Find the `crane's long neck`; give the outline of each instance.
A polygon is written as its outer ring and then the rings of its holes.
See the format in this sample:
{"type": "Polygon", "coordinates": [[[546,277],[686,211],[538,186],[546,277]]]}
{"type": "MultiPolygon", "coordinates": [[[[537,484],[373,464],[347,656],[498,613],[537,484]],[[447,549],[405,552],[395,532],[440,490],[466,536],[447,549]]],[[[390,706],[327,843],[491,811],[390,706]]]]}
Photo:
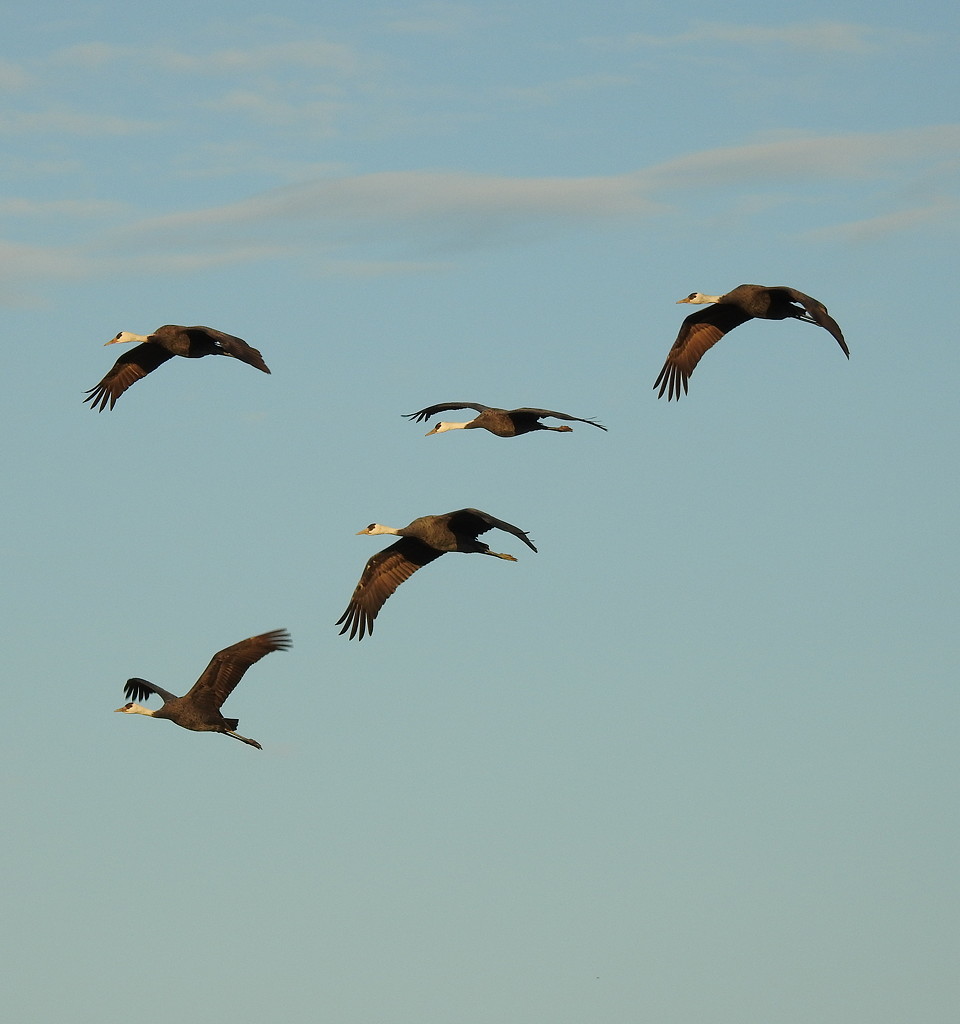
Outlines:
{"type": "Polygon", "coordinates": [[[153,717],[156,709],[150,709],[134,702],[132,702],[116,710],[126,713],[133,713],[153,717]]]}
{"type": "Polygon", "coordinates": [[[430,435],[456,429],[464,429],[470,426],[475,421],[469,421],[465,422],[440,422],[424,436],[430,436],[430,435]]]}
{"type": "Polygon", "coordinates": [[[357,534],[368,535],[402,535],[401,529],[383,525],[384,524],[374,523],[357,534]]]}
{"type": "Polygon", "coordinates": [[[116,337],[105,343],[105,345],[131,343],[135,342],[140,343],[148,341],[148,336],[138,334],[124,331],[119,333],[116,337]]]}

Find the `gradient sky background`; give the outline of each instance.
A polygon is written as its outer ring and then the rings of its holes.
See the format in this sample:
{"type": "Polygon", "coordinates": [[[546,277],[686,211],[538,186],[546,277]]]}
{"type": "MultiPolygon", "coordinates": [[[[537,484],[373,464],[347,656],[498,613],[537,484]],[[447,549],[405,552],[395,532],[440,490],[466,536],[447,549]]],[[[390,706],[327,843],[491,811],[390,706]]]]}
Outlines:
{"type": "Polygon", "coordinates": [[[141,5],[80,2],[7,6],[0,63],[4,354],[4,743],[0,753],[3,1005],[9,1020],[41,1022],[336,1022],[340,1024],[953,1024],[958,1003],[957,567],[957,231],[960,220],[959,18],[955,4],[809,3],[797,14],[756,3],[321,4],[288,2],[141,5]],[[449,555],[414,577],[386,604],[372,639],[350,644],[335,628],[366,559],[386,543],[355,531],[473,505],[529,530],[539,555],[504,534],[488,537],[518,563],[449,555]],[[821,299],[846,332],[849,363],[827,333],[794,322],[746,324],[704,357],[679,405],[650,390],[695,290],[718,294],[742,282],[788,283],[821,299]],[[219,648],[284,625],[295,646],[254,666],[224,708],[265,750],[113,713],[129,675],[184,693],[219,648]],[[214,325],[260,348],[272,377],[230,360],[171,361],[99,416],[80,401],[121,352],[101,345],[122,329],[145,333],[168,323],[214,325]],[[430,437],[400,414],[456,399],[508,406],[533,404],[598,418],[610,428],[501,440],[480,431],[430,437]]]}

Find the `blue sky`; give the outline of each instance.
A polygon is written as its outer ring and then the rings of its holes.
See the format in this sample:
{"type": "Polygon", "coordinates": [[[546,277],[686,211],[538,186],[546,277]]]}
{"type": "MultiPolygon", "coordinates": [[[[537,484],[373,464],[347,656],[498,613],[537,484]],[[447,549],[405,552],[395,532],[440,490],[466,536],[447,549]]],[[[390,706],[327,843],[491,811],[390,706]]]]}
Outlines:
{"type": "Polygon", "coordinates": [[[0,70],[3,147],[0,248],[8,385],[4,406],[4,747],[0,757],[3,999],[12,1020],[88,1022],[261,1021],[738,1024],[939,1024],[955,1018],[957,993],[957,346],[950,325],[959,221],[958,16],[953,5],[808,4],[796,17],[760,4],[280,4],[122,5],[106,1],[7,10],[0,70]],[[470,505],[527,529],[540,553],[494,534],[517,563],[449,555],[409,580],[384,608],[372,639],[350,644],[335,628],[366,559],[386,543],[355,531],[470,505]],[[744,282],[791,285],[822,299],[845,332],[849,363],[828,334],[794,323],[748,323],[704,356],[681,403],[659,402],[651,388],[695,290],[717,294],[744,282]],[[295,646],[254,666],[224,708],[265,750],[113,712],[131,675],[184,693],[219,648],[278,626],[290,629],[295,646]],[[273,371],[269,378],[229,359],[169,362],[98,416],[80,401],[117,356],[102,344],[122,329],[145,334],[164,323],[209,324],[256,345],[273,371]],[[446,400],[552,407],[608,425],[504,441],[478,431],[430,436],[400,414],[446,400]]]}

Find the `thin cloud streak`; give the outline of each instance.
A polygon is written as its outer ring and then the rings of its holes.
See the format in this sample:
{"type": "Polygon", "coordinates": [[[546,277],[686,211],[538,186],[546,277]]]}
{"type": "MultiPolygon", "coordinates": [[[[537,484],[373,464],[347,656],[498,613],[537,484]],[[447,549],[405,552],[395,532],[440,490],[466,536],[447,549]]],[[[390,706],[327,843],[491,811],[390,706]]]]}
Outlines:
{"type": "Polygon", "coordinates": [[[258,46],[245,49],[225,49],[195,54],[163,47],[124,47],[101,43],[78,44],[59,51],[50,57],[50,63],[93,70],[135,62],[138,68],[180,75],[244,75],[293,67],[328,70],[351,75],[363,73],[380,66],[380,58],[343,44],[314,39],[258,46]]]}
{"type": "Polygon", "coordinates": [[[464,36],[475,33],[492,24],[501,24],[504,20],[503,15],[491,14],[487,9],[473,5],[439,2],[421,4],[405,11],[402,16],[391,17],[388,11],[383,27],[385,31],[401,34],[449,36],[464,36]]]}
{"type": "Polygon", "coordinates": [[[127,136],[161,131],[164,127],[160,122],[134,119],[108,115],[91,114],[67,109],[40,111],[24,111],[0,114],[0,132],[7,134],[30,135],[42,134],[67,135],[93,138],[105,136],[127,136]]]}
{"type": "Polygon", "coordinates": [[[917,162],[935,157],[960,155],[960,124],[948,124],[891,132],[848,134],[756,143],[695,153],[656,165],[644,173],[649,183],[658,190],[723,185],[768,179],[787,181],[820,177],[874,179],[890,173],[905,162],[917,162]]]}
{"type": "Polygon", "coordinates": [[[31,247],[9,243],[0,250],[8,275],[61,278],[148,271],[170,273],[295,257],[325,271],[374,274],[396,266],[407,272],[450,265],[452,256],[495,246],[512,246],[553,233],[585,226],[636,224],[680,209],[681,195],[733,189],[717,203],[749,212],[743,190],[798,181],[816,181],[828,206],[832,190],[849,181],[897,181],[898,194],[886,197],[887,206],[903,206],[905,180],[913,178],[923,183],[910,198],[910,210],[894,210],[835,229],[838,237],[853,239],[875,232],[910,229],[941,214],[956,215],[955,199],[925,207],[921,197],[944,194],[943,183],[930,174],[932,164],[951,169],[960,153],[960,124],[894,132],[772,141],[695,153],[628,174],[579,178],[515,178],[450,171],[409,171],[323,178],[270,190],[234,203],[138,219],[99,233],[81,246],[31,247]]]}
{"type": "Polygon", "coordinates": [[[235,90],[217,99],[205,103],[204,107],[213,112],[223,114],[241,114],[272,128],[284,128],[309,126],[310,134],[316,136],[331,136],[336,134],[336,126],[345,109],[343,102],[321,101],[291,103],[280,99],[270,98],[248,90],[235,90]]]}
{"type": "Polygon", "coordinates": [[[332,221],[369,222],[392,221],[398,223],[426,218],[455,216],[596,217],[651,214],[660,208],[642,194],[636,175],[586,178],[509,178],[459,172],[414,171],[376,173],[350,178],[334,178],[283,187],[234,204],[159,218],[154,226],[253,222],[311,217],[332,221]]]}
{"type": "Polygon", "coordinates": [[[909,41],[918,42],[926,38],[918,34],[883,31],[866,24],[827,21],[813,22],[799,22],[776,26],[768,26],[697,21],[686,32],[662,36],[644,33],[632,33],[619,38],[607,37],[592,40],[592,42],[618,49],[659,48],[677,48],[691,45],[716,44],[767,49],[783,47],[820,53],[856,55],[877,54],[909,41]]]}
{"type": "Polygon", "coordinates": [[[22,66],[6,60],[0,60],[0,90],[11,92],[18,91],[29,85],[30,77],[22,66]]]}
{"type": "Polygon", "coordinates": [[[960,200],[942,197],[927,205],[898,211],[884,215],[813,230],[804,233],[800,236],[808,241],[854,244],[866,244],[891,235],[923,228],[931,228],[936,231],[956,233],[960,219],[960,200]]]}
{"type": "Polygon", "coordinates": [[[592,75],[578,76],[552,82],[547,82],[532,86],[503,89],[502,94],[510,99],[532,104],[554,104],[574,96],[614,88],[618,88],[631,84],[632,80],[629,76],[606,73],[598,73],[592,75]]]}
{"type": "Polygon", "coordinates": [[[0,199],[0,215],[10,217],[19,217],[37,219],[46,217],[87,219],[91,218],[118,217],[124,214],[130,215],[134,210],[129,204],[108,200],[90,199],[80,200],[70,199],[41,201],[23,198],[0,199]]]}
{"type": "Polygon", "coordinates": [[[306,132],[322,138],[333,134],[337,119],[345,115],[347,100],[352,99],[354,112],[365,97],[380,95],[389,62],[376,52],[317,38],[191,53],[183,49],[158,46],[135,47],[98,42],[79,43],[20,65],[0,64],[0,90],[20,94],[19,109],[0,114],[0,130],[7,134],[96,136],[130,135],[178,128],[178,138],[188,137],[198,126],[197,115],[225,113],[301,137],[306,132]],[[154,99],[165,112],[164,122],[75,110],[77,83],[96,91],[97,97],[122,97],[127,89],[125,68],[137,68],[136,91],[144,96],[136,109],[144,109],[144,101],[154,99]],[[49,105],[50,94],[60,97],[49,105]]]}

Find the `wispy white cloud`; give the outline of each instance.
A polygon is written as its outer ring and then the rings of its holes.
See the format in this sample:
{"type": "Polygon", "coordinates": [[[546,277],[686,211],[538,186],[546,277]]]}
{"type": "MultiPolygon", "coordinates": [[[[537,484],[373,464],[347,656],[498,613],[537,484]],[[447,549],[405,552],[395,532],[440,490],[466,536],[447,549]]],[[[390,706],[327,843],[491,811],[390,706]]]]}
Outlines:
{"type": "Polygon", "coordinates": [[[21,243],[0,239],[0,267],[8,283],[16,279],[47,278],[78,280],[86,278],[100,271],[92,268],[81,246],[44,246],[21,243]]]}
{"type": "Polygon", "coordinates": [[[240,114],[274,127],[287,128],[297,126],[309,130],[311,135],[326,136],[333,135],[344,108],[342,103],[330,100],[321,100],[293,102],[283,98],[249,90],[233,90],[218,98],[205,103],[204,108],[219,113],[240,114]]]}
{"type": "Polygon", "coordinates": [[[375,52],[324,39],[308,38],[225,49],[137,47],[96,42],[76,44],[28,62],[24,67],[0,64],[0,88],[17,86],[21,96],[0,115],[0,129],[8,134],[96,136],[127,135],[178,127],[178,139],[189,138],[202,128],[217,133],[220,123],[202,123],[202,118],[227,113],[298,140],[304,136],[327,137],[347,114],[373,105],[369,98],[390,95],[383,87],[386,62],[375,52]],[[135,67],[138,75],[131,92],[128,88],[128,69],[135,67]],[[163,121],[129,114],[130,110],[162,116],[163,121]],[[131,106],[130,95],[137,96],[136,106],[131,106]]]}
{"type": "Polygon", "coordinates": [[[864,244],[892,235],[921,228],[930,228],[955,234],[960,220],[960,200],[950,197],[937,197],[930,203],[859,220],[811,230],[803,233],[801,237],[813,241],[826,241],[850,244],[864,244]]]}
{"type": "Polygon", "coordinates": [[[492,19],[502,20],[495,15],[489,15],[488,10],[472,5],[455,3],[433,2],[420,4],[395,15],[388,11],[385,16],[384,27],[389,32],[408,34],[449,36],[462,36],[490,23],[492,19]]]}
{"type": "Polygon", "coordinates": [[[890,132],[786,139],[694,153],[640,170],[619,175],[576,178],[518,178],[451,171],[409,171],[323,178],[275,189],[232,204],[160,217],[134,226],[133,231],[153,233],[247,229],[250,225],[319,225],[333,236],[345,228],[366,233],[373,226],[385,232],[413,224],[440,232],[456,231],[471,222],[483,223],[485,232],[510,236],[522,222],[572,223],[577,220],[638,219],[662,214],[683,192],[743,188],[802,181],[895,180],[902,187],[904,166],[926,167],[931,160],[960,157],[960,124],[890,132]]]}
{"type": "Polygon", "coordinates": [[[631,85],[634,81],[629,76],[606,73],[598,73],[591,75],[577,76],[527,87],[520,87],[501,90],[502,94],[511,99],[526,103],[543,104],[560,102],[573,96],[605,89],[618,88],[631,85]]]}
{"type": "Polygon", "coordinates": [[[19,90],[27,86],[31,77],[22,66],[5,60],[0,60],[0,90],[10,92],[19,90]]]}
{"type": "Polygon", "coordinates": [[[397,259],[388,261],[328,258],[323,263],[323,273],[328,276],[340,276],[348,278],[361,278],[390,277],[440,272],[455,267],[454,263],[435,259],[418,261],[397,259]]]}
{"type": "Polygon", "coordinates": [[[225,141],[208,140],[174,160],[173,168],[178,177],[195,180],[232,177],[240,167],[247,173],[263,179],[280,182],[296,182],[317,178],[343,175],[349,172],[349,166],[339,161],[308,161],[289,157],[284,153],[278,153],[268,148],[251,148],[245,140],[225,141]]]}
{"type": "Polygon", "coordinates": [[[164,47],[126,47],[96,42],[76,45],[61,50],[51,56],[50,63],[97,70],[112,65],[122,66],[134,62],[138,68],[180,75],[232,75],[258,73],[286,68],[323,69],[349,75],[366,72],[380,64],[380,59],[368,51],[362,51],[350,46],[321,39],[306,39],[295,41],[247,47],[215,50],[196,53],[164,47]]]}
{"type": "Polygon", "coordinates": [[[468,215],[480,217],[521,215],[526,217],[639,215],[652,213],[657,207],[645,196],[635,175],[583,178],[511,178],[462,172],[414,171],[368,174],[350,178],[323,179],[277,189],[238,203],[161,219],[155,223],[187,222],[215,224],[310,217],[333,221],[365,222],[386,220],[402,222],[429,217],[468,215]]]}
{"type": "Polygon", "coordinates": [[[321,178],[267,191],[237,202],[128,221],[95,231],[83,245],[47,248],[7,244],[0,252],[8,274],[65,277],[147,271],[172,273],[294,257],[326,273],[412,272],[449,265],[458,255],[495,246],[513,246],[554,233],[589,226],[637,224],[652,218],[678,214],[711,189],[714,209],[735,209],[741,219],[764,215],[774,200],[782,207],[802,201],[807,224],[810,210],[820,203],[831,209],[838,189],[847,203],[850,182],[871,182],[869,204],[886,208],[849,223],[819,228],[821,238],[858,241],[893,231],[911,230],[947,217],[955,224],[959,201],[949,197],[960,149],[960,124],[894,132],[776,140],[695,153],[626,174],[576,178],[521,178],[452,171],[410,171],[321,178]],[[786,184],[815,181],[819,197],[794,198],[786,184]],[[756,196],[759,188],[779,188],[777,195],[756,196]]]}
{"type": "Polygon", "coordinates": [[[272,259],[297,253],[328,271],[373,273],[397,262],[405,268],[445,265],[457,254],[519,243],[584,222],[606,221],[613,223],[655,215],[659,207],[631,177],[571,179],[506,178],[455,172],[389,172],[351,177],[327,178],[275,189],[235,203],[140,220],[111,232],[106,248],[112,256],[129,249],[141,256],[152,253],[166,265],[167,254],[186,250],[216,266],[228,253],[233,260],[243,248],[248,258],[272,259]]]}
{"type": "Polygon", "coordinates": [[[110,115],[89,113],[70,109],[60,108],[34,111],[10,111],[0,114],[0,132],[10,135],[46,134],[79,136],[93,138],[103,136],[124,136],[155,132],[162,128],[161,122],[110,115]]]}
{"type": "Polygon", "coordinates": [[[162,247],[142,248],[138,245],[118,246],[114,235],[107,233],[85,244],[44,246],[0,240],[0,267],[8,285],[15,280],[46,279],[79,281],[108,276],[113,277],[140,273],[163,274],[191,273],[211,269],[273,260],[295,255],[301,249],[266,241],[244,245],[192,248],[188,246],[176,251],[162,247]]]}
{"type": "Polygon", "coordinates": [[[851,54],[872,54],[909,41],[919,41],[925,37],[920,35],[882,30],[866,24],[832,21],[800,22],[778,25],[759,25],[696,21],[685,32],[669,35],[657,35],[645,33],[632,33],[619,37],[604,37],[592,41],[615,48],[668,47],[673,48],[691,45],[713,44],[772,49],[783,47],[822,53],[851,54]]]}
{"type": "Polygon", "coordinates": [[[125,214],[129,216],[132,211],[128,204],[100,199],[82,199],[36,200],[24,198],[0,198],[0,216],[30,218],[73,218],[82,219],[111,217],[115,218],[125,214]]]}
{"type": "Polygon", "coordinates": [[[678,189],[724,185],[739,182],[770,180],[789,181],[826,176],[832,178],[881,178],[896,171],[904,162],[918,163],[941,155],[955,157],[960,153],[960,124],[948,124],[899,131],[804,137],[720,148],[692,154],[656,165],[644,172],[648,181],[658,189],[678,189]]]}

